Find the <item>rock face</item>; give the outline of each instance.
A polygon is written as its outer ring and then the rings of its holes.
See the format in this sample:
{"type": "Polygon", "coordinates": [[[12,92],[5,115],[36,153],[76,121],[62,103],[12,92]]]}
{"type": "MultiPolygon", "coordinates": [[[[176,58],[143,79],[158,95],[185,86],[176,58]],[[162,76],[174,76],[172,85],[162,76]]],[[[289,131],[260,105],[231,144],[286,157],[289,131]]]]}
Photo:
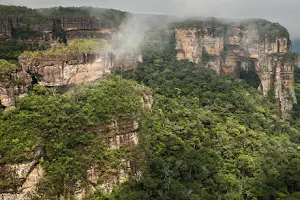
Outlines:
{"type": "MultiPolygon", "coordinates": [[[[14,200],[16,199],[29,200],[36,196],[42,196],[38,192],[38,184],[43,179],[43,175],[46,173],[39,162],[39,160],[43,155],[44,151],[38,151],[35,155],[33,160],[28,162],[15,164],[8,164],[0,165],[0,200],[14,200]]],[[[89,197],[87,196],[96,190],[111,192],[114,187],[117,186],[125,180],[131,178],[137,178],[140,174],[137,164],[137,162],[132,155],[124,156],[123,153],[121,157],[115,158],[113,164],[105,165],[95,164],[91,163],[91,167],[86,171],[88,184],[83,185],[78,181],[76,193],[68,195],[70,196],[75,195],[77,199],[85,199],[89,197]]],[[[112,152],[121,152],[126,149],[126,152],[133,152],[139,142],[138,129],[139,131],[139,123],[137,118],[131,117],[126,117],[124,118],[118,118],[108,123],[91,126],[87,127],[86,130],[102,137],[106,148],[112,152]]],[[[146,109],[151,108],[152,102],[153,102],[151,94],[144,94],[141,98],[143,108],[146,109]]]]}
{"type": "Polygon", "coordinates": [[[28,199],[31,199],[37,195],[37,186],[39,182],[43,177],[44,171],[39,163],[38,159],[39,159],[43,152],[39,150],[35,154],[34,159],[30,162],[21,163],[15,164],[5,164],[0,166],[1,175],[0,176],[0,199],[3,200],[28,199]]]}
{"type": "MultiPolygon", "coordinates": [[[[14,36],[14,31],[17,31],[22,29],[24,30],[26,29],[31,31],[30,35],[26,37],[26,40],[35,41],[37,42],[48,41],[51,39],[52,24],[51,21],[41,24],[28,24],[25,20],[24,16],[22,13],[18,13],[20,14],[17,14],[0,18],[0,39],[12,39],[14,36]]],[[[16,38],[14,39],[18,39],[20,38],[16,38]]]]}
{"type": "Polygon", "coordinates": [[[51,54],[51,55],[40,53],[38,56],[30,54],[24,54],[19,57],[19,63],[20,69],[17,70],[9,74],[2,78],[0,77],[0,98],[1,108],[8,110],[12,109],[14,107],[16,98],[21,97],[27,94],[28,86],[30,86],[32,82],[48,87],[73,86],[71,85],[81,84],[94,81],[104,76],[113,74],[117,69],[126,70],[130,70],[135,68],[139,62],[143,62],[143,59],[140,51],[138,50],[133,53],[127,53],[126,55],[116,54],[110,47],[101,51],[91,53],[75,52],[67,52],[60,54],[51,54]]]}
{"type": "Polygon", "coordinates": [[[66,33],[67,39],[75,39],[79,37],[82,38],[101,38],[110,37],[112,33],[116,28],[104,20],[100,20],[94,17],[87,15],[82,16],[77,14],[74,9],[73,13],[66,14],[62,16],[57,16],[56,17],[54,13],[49,19],[47,16],[37,12],[38,11],[30,11],[33,13],[35,12],[36,18],[43,18],[41,19],[34,19],[34,22],[29,21],[27,20],[28,16],[26,16],[22,13],[12,13],[7,16],[0,16],[0,39],[21,39],[25,41],[32,41],[40,43],[43,42],[53,42],[59,37],[54,29],[60,29],[66,33]],[[29,31],[30,35],[26,35],[26,38],[18,38],[18,36],[13,34],[19,30],[23,30],[29,31]],[[43,22],[39,21],[43,19],[43,22]]]}
{"type": "MultiPolygon", "coordinates": [[[[139,173],[137,166],[136,161],[129,157],[122,157],[116,165],[112,166],[103,166],[95,164],[87,171],[87,178],[90,184],[85,190],[85,194],[95,191],[96,189],[107,192],[111,192],[113,188],[119,184],[126,179],[137,177],[139,173]],[[98,182],[101,180],[101,183],[98,182]]],[[[125,148],[128,149],[133,149],[137,146],[139,142],[138,133],[139,124],[137,120],[128,118],[129,119],[118,119],[113,121],[109,124],[101,125],[93,127],[89,127],[88,130],[97,134],[104,135],[106,147],[112,151],[118,150],[119,151],[125,148]]],[[[82,193],[81,196],[85,196],[82,193]]]]}
{"type": "Polygon", "coordinates": [[[10,110],[14,107],[16,98],[21,97],[27,94],[27,88],[30,83],[31,83],[31,79],[30,75],[20,70],[15,71],[17,72],[11,73],[9,78],[0,78],[0,95],[1,107],[6,110],[10,110]]]}
{"type": "Polygon", "coordinates": [[[241,68],[246,65],[253,67],[261,83],[260,88],[266,96],[269,91],[274,91],[275,95],[284,118],[288,117],[288,114],[291,110],[293,105],[296,101],[294,89],[294,67],[297,58],[290,53],[291,45],[289,35],[271,34],[267,33],[263,34],[254,24],[250,24],[246,27],[238,27],[233,25],[229,26],[224,24],[216,26],[217,25],[209,23],[207,24],[203,23],[200,25],[174,26],[175,37],[177,41],[176,46],[178,60],[185,59],[195,63],[203,63],[205,67],[214,69],[218,74],[231,75],[239,78],[241,68]]]}
{"type": "Polygon", "coordinates": [[[50,56],[46,57],[42,56],[37,58],[32,58],[24,56],[19,59],[19,62],[23,70],[23,71],[27,71],[36,77],[38,84],[45,86],[63,86],[93,81],[101,77],[105,74],[110,74],[112,69],[114,65],[114,58],[112,53],[102,54],[100,55],[79,53],[77,54],[73,54],[66,56],[50,56]]]}
{"type": "Polygon", "coordinates": [[[26,71],[33,75],[37,80],[38,84],[45,86],[64,86],[77,84],[81,84],[87,82],[91,82],[104,76],[105,75],[110,75],[115,70],[121,68],[125,70],[132,69],[136,67],[137,63],[142,61],[141,55],[136,55],[129,57],[125,59],[121,59],[112,52],[104,52],[99,54],[93,53],[94,54],[86,53],[75,53],[66,55],[48,56],[43,56],[36,58],[27,57],[27,56],[20,57],[19,62],[22,67],[23,71],[26,71]]]}

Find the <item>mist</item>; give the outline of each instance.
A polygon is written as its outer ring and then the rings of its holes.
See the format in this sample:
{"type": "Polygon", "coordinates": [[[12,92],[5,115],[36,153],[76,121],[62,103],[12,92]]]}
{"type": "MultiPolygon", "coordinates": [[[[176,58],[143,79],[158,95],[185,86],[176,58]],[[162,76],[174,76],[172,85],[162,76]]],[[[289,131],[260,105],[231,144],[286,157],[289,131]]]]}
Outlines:
{"type": "Polygon", "coordinates": [[[176,17],[162,15],[158,15],[152,16],[154,15],[136,14],[132,15],[130,14],[122,23],[119,28],[119,32],[118,37],[113,39],[113,43],[115,44],[114,51],[117,56],[132,55],[136,57],[137,55],[141,55],[141,49],[144,44],[147,32],[151,29],[163,26],[167,26],[171,22],[177,19],[176,17]]]}
{"type": "Polygon", "coordinates": [[[265,1],[257,0],[248,1],[234,0],[216,0],[212,1],[206,0],[108,0],[110,1],[102,0],[88,0],[84,1],[78,0],[68,0],[64,1],[54,0],[49,1],[43,0],[1,0],[0,3],[5,4],[21,5],[35,8],[59,6],[89,6],[107,8],[113,8],[134,13],[155,14],[164,14],[180,16],[195,16],[212,17],[237,19],[252,18],[261,18],[280,23],[288,29],[293,39],[300,38],[300,28],[298,28],[298,20],[300,17],[300,13],[298,10],[300,7],[300,0],[288,0],[284,1],[280,0],[263,0],[265,1]]]}

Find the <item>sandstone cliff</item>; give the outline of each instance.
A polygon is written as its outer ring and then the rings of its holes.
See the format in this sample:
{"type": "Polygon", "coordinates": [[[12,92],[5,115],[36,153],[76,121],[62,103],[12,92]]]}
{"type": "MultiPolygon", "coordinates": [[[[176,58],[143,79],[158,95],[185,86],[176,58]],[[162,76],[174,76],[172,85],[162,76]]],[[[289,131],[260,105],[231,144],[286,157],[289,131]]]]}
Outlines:
{"type": "MultiPolygon", "coordinates": [[[[95,137],[99,137],[107,155],[105,159],[107,164],[100,163],[95,161],[95,163],[91,162],[90,167],[86,172],[86,181],[77,181],[75,188],[65,193],[63,199],[72,199],[76,196],[76,199],[88,199],[90,194],[97,190],[109,192],[125,180],[131,178],[137,178],[140,174],[137,164],[137,159],[135,156],[136,147],[139,143],[139,137],[138,133],[139,127],[139,118],[133,115],[131,116],[114,118],[108,122],[88,126],[84,128],[84,132],[90,132],[95,137]]],[[[0,165],[0,200],[14,200],[16,199],[29,200],[37,196],[41,196],[39,185],[47,173],[47,170],[43,169],[43,158],[47,156],[47,152],[41,148],[31,153],[31,160],[18,163],[5,163],[0,165]]],[[[141,85],[134,89],[140,92],[141,110],[150,110],[153,102],[151,91],[141,85]]]]}
{"type": "MultiPolygon", "coordinates": [[[[19,68],[5,73],[0,80],[0,99],[2,107],[7,110],[11,109],[14,107],[16,99],[28,93],[28,88],[33,82],[47,87],[53,87],[70,86],[94,81],[104,76],[110,75],[119,69],[126,70],[130,70],[135,68],[139,62],[142,62],[142,56],[140,50],[136,49],[134,52],[118,53],[118,47],[113,48],[109,45],[106,45],[106,40],[77,40],[67,46],[62,45],[45,51],[39,51],[34,53],[26,52],[19,57],[19,68]],[[77,49],[82,47],[83,45],[84,49],[77,49]]],[[[8,65],[8,63],[6,63],[4,67],[8,65]]]]}
{"type": "Polygon", "coordinates": [[[30,75],[23,71],[18,67],[15,65],[10,63],[5,60],[0,60],[0,101],[1,109],[9,110],[13,108],[14,107],[16,98],[19,97],[23,96],[27,94],[27,87],[31,82],[31,80],[30,75]]]}
{"type": "Polygon", "coordinates": [[[186,59],[192,62],[198,63],[202,62],[206,67],[214,69],[218,74],[231,75],[239,78],[241,68],[246,65],[255,68],[255,71],[261,82],[260,88],[266,96],[269,91],[274,91],[284,118],[286,118],[291,110],[293,105],[296,101],[294,89],[294,67],[297,57],[290,52],[291,48],[291,44],[288,32],[283,27],[278,24],[273,24],[263,20],[257,20],[236,24],[227,24],[213,20],[206,22],[178,23],[174,25],[175,36],[177,41],[176,46],[178,60],[186,59]]]}
{"type": "Polygon", "coordinates": [[[25,55],[20,57],[19,62],[24,72],[27,72],[34,76],[37,80],[38,84],[45,86],[64,86],[77,84],[81,84],[87,82],[91,82],[104,76],[112,74],[114,70],[120,69],[129,70],[135,68],[138,62],[142,62],[142,58],[141,54],[132,54],[127,57],[122,57],[122,55],[118,55],[113,52],[105,51],[99,53],[85,53],[81,52],[72,53],[65,55],[53,55],[47,56],[33,57],[25,55]]]}
{"type": "Polygon", "coordinates": [[[35,10],[24,7],[12,6],[0,6],[0,39],[16,39],[24,41],[31,41],[39,43],[48,42],[54,43],[57,39],[63,41],[63,39],[70,40],[78,38],[104,38],[111,37],[112,33],[126,16],[128,14],[120,11],[105,9],[99,9],[83,7],[79,8],[64,8],[60,7],[56,8],[35,10]]]}
{"type": "MultiPolygon", "coordinates": [[[[39,158],[43,156],[43,152],[40,152],[40,155],[33,160],[29,162],[14,164],[1,165],[1,175],[0,180],[2,184],[0,186],[0,200],[14,200],[16,199],[29,200],[36,196],[40,195],[38,191],[38,184],[43,178],[44,171],[41,164],[39,164],[39,158]]],[[[138,176],[138,170],[134,160],[124,157],[119,160],[118,162],[111,166],[101,166],[91,163],[91,167],[87,172],[87,179],[90,183],[84,186],[78,183],[77,188],[74,194],[69,194],[70,196],[75,195],[77,199],[81,199],[98,189],[109,192],[116,186],[120,184],[124,179],[131,178],[138,176]]],[[[104,136],[104,142],[108,150],[112,150],[123,148],[134,148],[138,143],[138,136],[137,131],[139,126],[137,119],[117,119],[108,124],[101,124],[92,127],[88,127],[86,131],[91,131],[95,134],[98,134],[104,136]]]]}

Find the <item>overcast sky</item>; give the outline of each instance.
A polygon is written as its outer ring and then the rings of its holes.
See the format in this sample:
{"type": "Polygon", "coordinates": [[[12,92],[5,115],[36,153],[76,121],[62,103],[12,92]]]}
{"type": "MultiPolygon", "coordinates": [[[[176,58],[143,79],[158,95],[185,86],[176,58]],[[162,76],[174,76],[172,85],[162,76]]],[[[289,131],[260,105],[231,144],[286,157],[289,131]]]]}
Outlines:
{"type": "Polygon", "coordinates": [[[300,0],[0,0],[0,4],[6,4],[21,5],[34,8],[61,6],[90,6],[108,8],[113,8],[128,11],[135,13],[148,13],[165,14],[191,16],[210,16],[228,18],[263,18],[274,22],[278,22],[286,27],[289,31],[292,38],[300,38],[300,0]]]}

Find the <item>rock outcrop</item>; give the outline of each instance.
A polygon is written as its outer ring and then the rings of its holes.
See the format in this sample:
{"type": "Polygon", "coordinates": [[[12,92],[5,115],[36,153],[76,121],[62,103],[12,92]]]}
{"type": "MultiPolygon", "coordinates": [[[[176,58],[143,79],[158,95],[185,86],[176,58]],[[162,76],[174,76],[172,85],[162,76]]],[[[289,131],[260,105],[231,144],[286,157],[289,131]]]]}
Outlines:
{"type": "Polygon", "coordinates": [[[34,153],[33,161],[28,161],[23,163],[11,164],[4,164],[0,165],[0,169],[1,173],[0,178],[0,200],[32,199],[34,196],[38,195],[37,190],[37,186],[39,182],[43,177],[44,171],[40,164],[38,160],[42,156],[43,152],[42,150],[38,150],[38,151],[34,153]]]}
{"type": "Polygon", "coordinates": [[[78,38],[80,35],[80,38],[103,38],[112,36],[111,30],[115,30],[117,27],[109,21],[116,15],[125,17],[125,13],[118,11],[110,11],[110,17],[102,14],[108,10],[103,9],[95,10],[88,8],[72,8],[70,9],[58,8],[34,10],[23,7],[6,6],[2,6],[2,9],[10,10],[4,14],[0,13],[0,39],[20,39],[24,41],[33,41],[38,43],[47,42],[53,42],[65,35],[69,41],[78,38]]]}
{"type": "Polygon", "coordinates": [[[27,94],[28,88],[32,83],[41,85],[47,87],[54,87],[67,88],[74,85],[81,84],[94,81],[104,76],[111,75],[117,70],[130,70],[135,68],[140,61],[141,63],[143,59],[139,49],[133,50],[135,52],[126,52],[126,55],[118,53],[118,49],[115,50],[108,46],[101,47],[101,50],[89,51],[77,51],[65,46],[54,47],[49,51],[40,51],[33,53],[25,53],[20,56],[18,66],[19,68],[14,71],[7,73],[2,78],[0,73],[0,99],[1,107],[7,110],[9,110],[14,107],[16,99],[27,94]]]}
{"type": "Polygon", "coordinates": [[[262,23],[254,21],[243,25],[237,26],[233,24],[229,25],[223,24],[199,22],[199,24],[175,24],[174,28],[175,36],[177,41],[176,46],[178,60],[185,59],[195,63],[203,63],[205,67],[214,69],[218,74],[231,75],[239,78],[241,69],[246,64],[254,68],[256,73],[260,80],[260,88],[266,96],[271,91],[275,91],[275,96],[278,101],[283,117],[287,118],[288,114],[291,110],[293,105],[296,101],[294,89],[294,68],[297,58],[290,52],[291,46],[289,35],[284,28],[277,24],[269,24],[264,26],[275,26],[273,33],[267,31],[256,23],[262,23]]]}
{"type": "Polygon", "coordinates": [[[29,56],[20,56],[19,62],[22,67],[23,71],[27,71],[37,79],[38,84],[45,86],[65,86],[95,81],[105,75],[109,75],[113,73],[113,71],[118,69],[129,70],[135,68],[138,62],[142,62],[142,56],[139,54],[131,55],[130,57],[122,58],[112,52],[108,52],[96,53],[73,53],[66,55],[40,56],[42,57],[33,58],[29,56]]]}
{"type": "Polygon", "coordinates": [[[15,70],[17,71],[11,73],[8,77],[1,77],[0,80],[0,98],[1,108],[6,109],[4,110],[9,110],[13,108],[15,104],[15,100],[19,97],[21,97],[27,94],[28,86],[31,82],[31,78],[30,75],[25,72],[21,70],[15,70]]]}
{"type": "Polygon", "coordinates": [[[20,57],[19,62],[23,70],[28,72],[34,76],[37,80],[38,84],[45,86],[65,86],[75,84],[79,84],[93,81],[101,77],[106,74],[110,74],[112,69],[114,65],[114,55],[111,53],[95,54],[75,53],[64,56],[66,55],[43,56],[34,58],[27,56],[20,57]]]}
{"type": "MultiPolygon", "coordinates": [[[[103,142],[107,150],[111,152],[111,155],[117,155],[117,157],[113,157],[114,162],[104,165],[93,163],[86,173],[87,184],[82,185],[80,180],[76,185],[76,190],[74,194],[70,194],[69,196],[75,196],[78,200],[86,198],[92,193],[97,190],[108,192],[112,192],[112,189],[127,179],[140,177],[140,173],[136,158],[128,152],[134,152],[136,147],[139,143],[139,137],[138,133],[139,127],[139,120],[134,117],[125,117],[121,118],[117,118],[108,123],[100,124],[92,126],[88,126],[85,130],[103,138],[103,142]]],[[[0,165],[0,200],[14,200],[16,199],[29,200],[36,196],[41,196],[38,189],[38,185],[43,178],[45,173],[47,173],[39,162],[40,158],[42,158],[44,154],[43,150],[39,150],[33,155],[33,160],[22,163],[12,164],[4,164],[0,165]]],[[[151,109],[153,100],[151,94],[145,91],[145,94],[141,95],[142,109],[151,109]]]]}
{"type": "MultiPolygon", "coordinates": [[[[98,164],[92,165],[90,169],[87,172],[87,178],[90,183],[85,190],[85,195],[94,191],[99,190],[107,192],[111,192],[113,188],[121,183],[126,179],[133,178],[138,176],[139,172],[136,161],[131,157],[122,157],[117,164],[110,166],[102,166],[98,164]]],[[[125,148],[133,150],[139,143],[138,131],[139,125],[137,119],[119,119],[113,121],[109,124],[96,126],[87,128],[88,130],[97,134],[103,135],[104,137],[106,147],[112,151],[119,151],[125,148]]]]}

